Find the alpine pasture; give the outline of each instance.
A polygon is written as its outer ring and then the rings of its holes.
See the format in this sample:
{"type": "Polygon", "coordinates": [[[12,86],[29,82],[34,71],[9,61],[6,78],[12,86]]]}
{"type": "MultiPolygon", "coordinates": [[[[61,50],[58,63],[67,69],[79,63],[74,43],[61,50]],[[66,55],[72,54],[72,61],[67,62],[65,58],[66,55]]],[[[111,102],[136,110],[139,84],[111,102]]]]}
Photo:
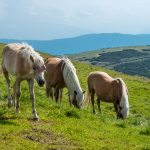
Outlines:
{"type": "MultiPolygon", "coordinates": [[[[72,106],[71,108],[68,101],[68,91],[64,89],[62,103],[58,104],[46,97],[45,87],[39,88],[35,82],[35,95],[36,107],[39,117],[39,121],[33,121],[31,117],[31,106],[28,87],[26,81],[22,82],[22,92],[20,100],[20,113],[16,115],[14,107],[8,108],[7,103],[7,88],[3,74],[0,75],[0,149],[7,150],[23,149],[25,150],[34,149],[38,150],[53,149],[89,149],[93,150],[104,149],[141,149],[146,150],[150,149],[150,80],[145,78],[126,75],[117,72],[94,66],[77,62],[73,62],[77,70],[77,73],[83,90],[86,90],[87,77],[90,72],[98,70],[107,72],[109,74],[113,77],[122,77],[128,87],[129,93],[130,115],[126,120],[116,119],[116,115],[112,104],[101,102],[102,114],[99,114],[96,106],[96,110],[97,114],[94,115],[91,110],[91,106],[87,111],[87,108],[77,109],[72,106]]],[[[4,44],[0,44],[0,63],[1,61],[1,55],[4,44]]],[[[14,81],[12,76],[10,81],[14,81]]]]}

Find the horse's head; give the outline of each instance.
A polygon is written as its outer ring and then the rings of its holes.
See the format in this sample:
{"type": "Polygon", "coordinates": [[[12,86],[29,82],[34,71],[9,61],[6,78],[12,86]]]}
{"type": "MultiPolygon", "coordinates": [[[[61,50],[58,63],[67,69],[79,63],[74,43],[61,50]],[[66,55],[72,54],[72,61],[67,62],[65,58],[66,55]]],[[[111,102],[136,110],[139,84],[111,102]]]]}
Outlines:
{"type": "Polygon", "coordinates": [[[39,86],[43,86],[45,82],[44,76],[44,72],[46,68],[43,60],[41,56],[40,58],[40,56],[36,58],[37,57],[32,57],[34,56],[30,55],[30,59],[32,63],[33,70],[35,75],[35,78],[39,86]]]}
{"type": "Polygon", "coordinates": [[[119,112],[117,117],[123,119],[127,118],[129,113],[129,108],[127,107],[123,107],[119,106],[119,112]]]}
{"type": "Polygon", "coordinates": [[[75,107],[80,108],[81,108],[83,102],[84,96],[84,92],[80,91],[75,91],[71,93],[70,96],[70,101],[75,107]]]}

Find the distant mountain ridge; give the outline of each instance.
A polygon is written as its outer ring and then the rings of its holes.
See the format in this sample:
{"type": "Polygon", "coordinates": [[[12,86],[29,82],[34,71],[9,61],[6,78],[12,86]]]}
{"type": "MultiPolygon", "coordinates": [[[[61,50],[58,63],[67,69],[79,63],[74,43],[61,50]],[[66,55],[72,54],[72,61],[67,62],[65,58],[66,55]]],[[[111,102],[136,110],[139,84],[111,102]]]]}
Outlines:
{"type": "Polygon", "coordinates": [[[36,49],[41,50],[41,52],[43,52],[55,55],[72,54],[80,53],[83,52],[87,51],[96,50],[104,48],[127,46],[135,46],[146,45],[150,45],[150,34],[144,34],[132,35],[128,34],[112,33],[102,33],[100,34],[92,34],[84,35],[76,37],[70,38],[61,39],[51,40],[25,40],[5,39],[0,39],[0,42],[3,43],[23,42],[25,42],[31,45],[36,49]]]}

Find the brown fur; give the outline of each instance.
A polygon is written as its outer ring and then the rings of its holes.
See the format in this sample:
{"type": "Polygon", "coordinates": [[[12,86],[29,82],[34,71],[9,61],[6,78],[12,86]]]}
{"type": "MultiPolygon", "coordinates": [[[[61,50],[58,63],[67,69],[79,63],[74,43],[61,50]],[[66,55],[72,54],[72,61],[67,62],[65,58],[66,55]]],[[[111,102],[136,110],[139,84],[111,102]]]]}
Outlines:
{"type": "Polygon", "coordinates": [[[64,81],[62,71],[63,67],[64,63],[63,65],[63,60],[62,60],[59,58],[48,58],[46,61],[45,66],[46,64],[46,70],[44,74],[44,76],[46,83],[46,89],[47,97],[49,97],[50,96],[53,100],[53,96],[55,96],[55,100],[58,101],[59,98],[62,99],[62,91],[65,86],[65,82],[64,81]]]}
{"type": "Polygon", "coordinates": [[[117,114],[118,118],[119,116],[119,104],[121,100],[122,94],[122,85],[120,79],[114,79],[106,73],[104,72],[93,72],[89,74],[87,82],[88,82],[88,94],[90,95],[93,108],[93,113],[95,113],[94,102],[94,94],[96,94],[97,98],[97,102],[100,113],[101,112],[100,103],[100,101],[109,102],[114,104],[115,110],[117,114]]]}

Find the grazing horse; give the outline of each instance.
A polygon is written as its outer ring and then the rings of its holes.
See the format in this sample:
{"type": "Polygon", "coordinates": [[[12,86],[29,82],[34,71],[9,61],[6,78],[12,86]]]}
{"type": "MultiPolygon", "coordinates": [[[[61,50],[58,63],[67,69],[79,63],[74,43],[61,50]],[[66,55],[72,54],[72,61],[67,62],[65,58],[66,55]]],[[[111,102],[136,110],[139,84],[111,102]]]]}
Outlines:
{"type": "Polygon", "coordinates": [[[100,101],[109,102],[114,104],[114,106],[117,116],[117,118],[126,118],[128,115],[129,111],[128,92],[127,87],[123,80],[121,78],[117,78],[115,79],[108,75],[107,73],[103,72],[93,72],[89,74],[87,81],[88,86],[87,89],[85,97],[85,104],[88,104],[91,98],[91,100],[93,109],[93,113],[95,113],[94,102],[94,94],[96,94],[97,98],[97,103],[99,112],[101,112],[100,101]]]}
{"type": "Polygon", "coordinates": [[[45,81],[44,79],[44,75],[45,65],[42,57],[36,52],[34,50],[32,47],[26,44],[13,43],[5,46],[2,53],[2,71],[6,79],[7,84],[8,88],[8,106],[11,106],[13,103],[15,107],[16,105],[16,111],[18,114],[19,110],[19,99],[21,92],[20,88],[22,80],[27,80],[29,86],[30,94],[30,99],[32,103],[32,112],[34,119],[38,119],[38,116],[35,108],[34,87],[34,78],[35,78],[39,86],[43,86],[45,81]],[[16,79],[14,85],[14,92],[13,101],[10,92],[10,83],[9,74],[10,74],[16,77],[16,79]]]}
{"type": "Polygon", "coordinates": [[[61,58],[63,59],[57,58],[48,58],[45,63],[46,67],[46,71],[44,72],[44,76],[46,83],[46,91],[47,97],[51,97],[53,100],[53,96],[54,96],[57,103],[59,98],[61,102],[62,96],[62,92],[64,87],[67,87],[69,92],[69,98],[70,106],[72,103],[75,107],[80,108],[82,104],[83,98],[84,97],[83,94],[78,78],[76,74],[76,69],[68,58],[61,58]]]}

